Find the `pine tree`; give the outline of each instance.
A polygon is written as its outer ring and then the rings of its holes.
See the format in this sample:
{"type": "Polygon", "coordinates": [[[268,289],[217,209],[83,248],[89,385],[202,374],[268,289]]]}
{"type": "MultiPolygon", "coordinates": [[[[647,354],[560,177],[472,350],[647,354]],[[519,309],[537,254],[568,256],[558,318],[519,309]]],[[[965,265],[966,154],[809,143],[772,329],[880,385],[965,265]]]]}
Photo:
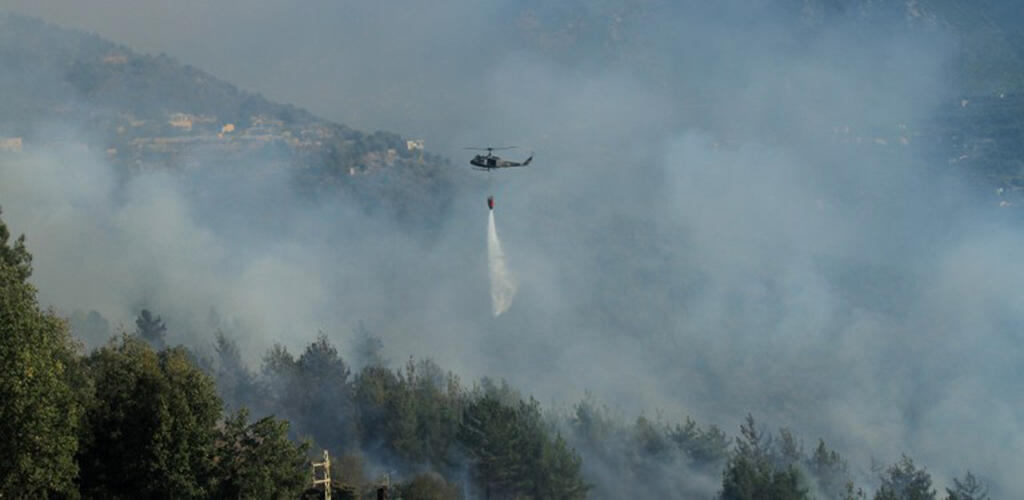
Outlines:
{"type": "Polygon", "coordinates": [[[136,320],[136,324],[137,328],[136,333],[139,337],[149,343],[154,349],[159,350],[165,347],[166,326],[160,316],[155,316],[147,309],[143,309],[140,313],[136,320]]]}
{"type": "Polygon", "coordinates": [[[474,398],[465,408],[459,438],[470,458],[470,470],[480,495],[484,497],[511,498],[584,498],[589,488],[580,477],[581,460],[578,454],[568,446],[559,435],[553,439],[541,416],[538,403],[534,399],[505,402],[509,395],[485,382],[485,392],[474,398]]]}
{"type": "Polygon", "coordinates": [[[758,429],[752,415],[748,415],[744,424],[741,424],[741,435],[736,441],[736,447],[723,472],[723,488],[720,496],[721,500],[753,500],[762,499],[785,500],[804,500],[810,498],[803,476],[794,464],[785,462],[799,449],[791,435],[783,438],[783,444],[778,452],[774,449],[772,437],[768,432],[758,429]]]}
{"type": "Polygon", "coordinates": [[[977,480],[977,478],[968,470],[964,479],[962,482],[958,478],[954,478],[954,489],[946,488],[947,494],[947,500],[989,500],[988,488],[977,480]]]}
{"type": "Polygon", "coordinates": [[[215,335],[214,347],[216,355],[216,368],[214,373],[218,392],[229,407],[234,409],[244,407],[253,408],[262,402],[258,399],[261,391],[254,374],[250,371],[242,360],[237,344],[234,340],[227,338],[222,331],[218,330],[215,335]]]}
{"type": "Polygon", "coordinates": [[[901,460],[887,468],[886,475],[882,476],[882,484],[874,496],[874,500],[935,500],[936,491],[931,488],[931,478],[925,469],[918,469],[910,458],[904,455],[901,460]]]}
{"type": "Polygon", "coordinates": [[[5,223],[0,218],[0,265],[7,267],[12,275],[12,279],[25,283],[31,275],[32,271],[31,263],[32,257],[25,245],[25,235],[19,236],[12,245],[8,243],[10,237],[10,233],[5,223]]]}
{"type": "Polygon", "coordinates": [[[687,417],[683,425],[676,424],[673,429],[669,432],[669,436],[686,455],[695,467],[707,470],[719,467],[728,458],[729,438],[717,427],[712,425],[705,429],[701,429],[692,418],[687,417]]]}
{"type": "Polygon", "coordinates": [[[355,360],[363,367],[385,367],[389,365],[389,360],[383,355],[383,343],[379,337],[374,335],[361,320],[354,329],[354,341],[353,350],[355,354],[355,360]]]}
{"type": "Polygon", "coordinates": [[[345,449],[356,444],[357,431],[356,414],[352,394],[352,382],[348,379],[351,373],[348,366],[324,334],[320,334],[297,359],[281,346],[276,346],[264,356],[263,372],[268,382],[275,411],[291,421],[299,435],[310,435],[318,446],[334,449],[345,449]]]}
{"type": "Polygon", "coordinates": [[[269,417],[249,423],[247,410],[243,409],[225,419],[223,427],[218,433],[216,449],[216,484],[213,489],[213,498],[242,498],[285,499],[296,498],[304,491],[309,482],[308,442],[294,443],[287,439],[289,422],[269,417]]]}
{"type": "Polygon", "coordinates": [[[853,488],[849,476],[847,463],[836,451],[828,449],[824,441],[820,439],[813,455],[807,460],[807,469],[817,482],[818,488],[827,498],[841,498],[845,495],[854,495],[853,488]]]}

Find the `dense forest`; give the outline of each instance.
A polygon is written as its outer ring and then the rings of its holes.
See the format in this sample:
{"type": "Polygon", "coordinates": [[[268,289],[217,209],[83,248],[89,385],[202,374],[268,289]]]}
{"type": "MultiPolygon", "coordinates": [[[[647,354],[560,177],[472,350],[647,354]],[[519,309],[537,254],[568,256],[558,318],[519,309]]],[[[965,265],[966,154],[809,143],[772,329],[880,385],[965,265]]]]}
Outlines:
{"type": "MultiPolygon", "coordinates": [[[[39,306],[30,278],[32,258],[23,236],[12,240],[7,225],[0,221],[0,393],[4,405],[0,406],[0,494],[6,497],[103,498],[291,498],[316,495],[309,470],[320,448],[332,453],[332,485],[338,498],[363,498],[380,488],[382,472],[397,498],[621,498],[656,494],[692,498],[708,497],[704,477],[720,477],[717,499],[868,499],[864,487],[855,483],[845,459],[821,441],[809,452],[799,437],[786,427],[770,433],[749,415],[734,438],[715,426],[702,426],[690,419],[678,424],[640,416],[631,424],[620,423],[595,401],[582,400],[567,415],[544,411],[539,402],[502,383],[485,378],[468,386],[429,359],[409,360],[402,369],[392,369],[382,356],[380,341],[362,327],[355,335],[363,367],[355,372],[324,335],[316,338],[297,357],[279,345],[266,352],[259,373],[252,372],[241,359],[235,341],[215,332],[216,359],[207,359],[182,346],[166,346],[167,324],[151,311],[141,310],[133,331],[120,333],[103,347],[84,353],[65,320],[39,306]]],[[[926,469],[907,457],[878,471],[875,500],[940,498],[926,469]]],[[[969,471],[941,496],[950,500],[987,499],[987,487],[969,471]]]]}

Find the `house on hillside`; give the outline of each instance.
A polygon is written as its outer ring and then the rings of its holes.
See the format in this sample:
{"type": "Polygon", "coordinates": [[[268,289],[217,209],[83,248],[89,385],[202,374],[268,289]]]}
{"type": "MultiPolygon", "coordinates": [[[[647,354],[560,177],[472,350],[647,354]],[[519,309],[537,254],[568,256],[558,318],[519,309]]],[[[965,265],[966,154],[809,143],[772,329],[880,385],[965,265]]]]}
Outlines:
{"type": "Polygon", "coordinates": [[[202,124],[216,123],[216,117],[204,115],[196,115],[178,112],[170,115],[169,123],[171,126],[182,130],[188,132],[192,131],[193,127],[202,124]]]}
{"type": "Polygon", "coordinates": [[[106,55],[103,59],[103,64],[114,65],[118,65],[123,64],[127,62],[127,56],[121,53],[117,52],[111,52],[106,55]]]}
{"type": "Polygon", "coordinates": [[[12,138],[0,138],[0,152],[22,152],[22,137],[14,137],[12,138]]]}

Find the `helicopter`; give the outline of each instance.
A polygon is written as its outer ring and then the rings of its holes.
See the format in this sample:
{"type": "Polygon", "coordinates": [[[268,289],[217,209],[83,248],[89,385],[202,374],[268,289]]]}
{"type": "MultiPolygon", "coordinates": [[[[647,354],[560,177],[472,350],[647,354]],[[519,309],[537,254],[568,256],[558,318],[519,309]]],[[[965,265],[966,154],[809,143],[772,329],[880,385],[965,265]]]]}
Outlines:
{"type": "Polygon", "coordinates": [[[475,148],[466,148],[464,149],[486,151],[486,154],[476,154],[470,162],[474,169],[491,171],[499,168],[518,167],[528,166],[532,160],[532,154],[525,160],[521,162],[517,162],[503,159],[492,153],[496,150],[502,150],[513,149],[513,147],[497,147],[475,148]]]}

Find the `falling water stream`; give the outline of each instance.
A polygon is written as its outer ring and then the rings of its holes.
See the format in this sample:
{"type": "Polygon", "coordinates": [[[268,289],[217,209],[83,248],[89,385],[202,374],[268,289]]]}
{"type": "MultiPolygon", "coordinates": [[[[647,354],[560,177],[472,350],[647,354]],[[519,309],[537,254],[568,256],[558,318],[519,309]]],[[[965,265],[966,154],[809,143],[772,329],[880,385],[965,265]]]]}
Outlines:
{"type": "Polygon", "coordinates": [[[492,308],[493,315],[497,317],[509,309],[516,292],[516,283],[507,266],[505,256],[497,233],[493,210],[489,210],[488,235],[487,239],[488,255],[488,262],[491,288],[492,308]]]}

